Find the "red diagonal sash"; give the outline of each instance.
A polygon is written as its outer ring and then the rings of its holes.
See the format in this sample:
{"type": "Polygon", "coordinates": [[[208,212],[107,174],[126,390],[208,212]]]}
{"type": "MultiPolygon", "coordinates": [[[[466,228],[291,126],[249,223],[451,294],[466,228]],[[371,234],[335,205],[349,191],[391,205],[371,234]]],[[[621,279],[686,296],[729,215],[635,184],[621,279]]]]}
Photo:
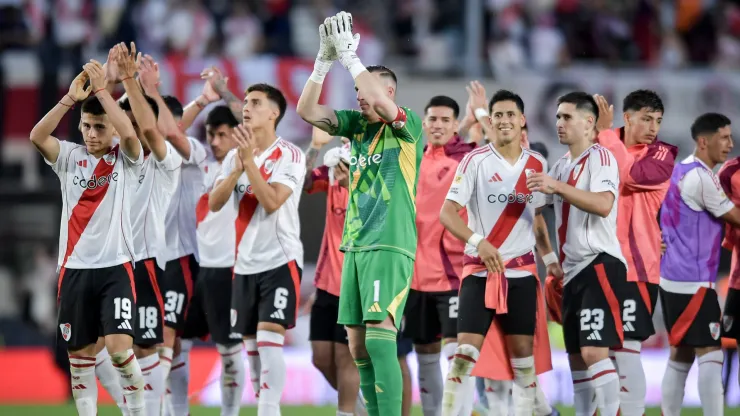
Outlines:
{"type": "Polygon", "coordinates": [[[91,183],[94,178],[94,186],[88,186],[82,193],[77,203],[73,209],[68,222],[68,228],[67,245],[62,267],[66,264],[66,262],[73,252],[87,226],[96,210],[101,203],[105,196],[109,187],[109,176],[113,171],[118,157],[120,157],[118,150],[120,146],[116,145],[108,154],[115,154],[114,164],[107,163],[104,156],[99,160],[93,173],[93,177],[87,181],[91,183]]]}
{"type": "MultiPolygon", "coordinates": [[[[250,222],[259,204],[259,203],[256,197],[251,191],[251,185],[249,185],[239,204],[238,216],[235,222],[236,234],[236,255],[238,255],[238,248],[242,238],[247,229],[250,222]]],[[[260,167],[261,176],[267,181],[269,180],[274,170],[273,168],[268,172],[265,166],[267,161],[271,161],[274,165],[280,158],[282,154],[280,147],[276,147],[274,151],[267,157],[260,167]]]]}
{"type": "MultiPolygon", "coordinates": [[[[563,248],[565,244],[567,233],[568,220],[569,218],[570,205],[567,201],[563,200],[562,207],[562,216],[561,225],[558,229],[559,244],[560,252],[560,264],[564,262],[565,257],[563,248]]],[[[567,183],[569,185],[575,187],[580,176],[585,169],[585,164],[587,161],[590,154],[589,153],[571,169],[567,183]],[[576,175],[576,167],[578,167],[578,171],[576,175]]]]}

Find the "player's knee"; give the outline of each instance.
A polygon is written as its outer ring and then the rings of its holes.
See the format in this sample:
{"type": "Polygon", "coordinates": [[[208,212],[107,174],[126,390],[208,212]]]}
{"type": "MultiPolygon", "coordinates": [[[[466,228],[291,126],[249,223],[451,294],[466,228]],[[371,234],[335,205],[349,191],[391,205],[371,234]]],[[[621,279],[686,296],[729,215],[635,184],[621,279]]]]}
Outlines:
{"type": "Polygon", "coordinates": [[[112,357],[114,353],[123,352],[132,349],[133,341],[132,337],[130,335],[122,334],[113,334],[105,336],[105,346],[112,357]]]}
{"type": "Polygon", "coordinates": [[[414,349],[417,354],[437,354],[441,352],[441,342],[433,342],[435,343],[423,344],[414,344],[414,349]]]}
{"type": "Polygon", "coordinates": [[[350,368],[356,371],[356,367],[353,358],[347,345],[339,344],[335,344],[334,353],[334,364],[339,371],[345,368],[350,368]]]}
{"type": "Polygon", "coordinates": [[[75,346],[68,349],[68,355],[73,356],[92,357],[96,356],[98,352],[96,348],[96,344],[90,344],[86,346],[75,346]]]}
{"type": "Polygon", "coordinates": [[[325,374],[329,374],[332,370],[333,366],[333,362],[332,358],[331,349],[327,348],[318,348],[314,347],[313,349],[312,362],[315,368],[317,368],[321,373],[325,374]]]}
{"type": "Polygon", "coordinates": [[[609,349],[605,347],[581,347],[581,355],[585,364],[589,367],[605,359],[609,359],[609,349]]]}
{"type": "Polygon", "coordinates": [[[133,348],[135,356],[139,359],[144,358],[142,357],[147,357],[156,353],[157,353],[157,349],[156,346],[146,346],[138,345],[134,344],[133,348]]]}
{"type": "Polygon", "coordinates": [[[670,354],[670,360],[672,361],[684,363],[693,363],[695,357],[695,353],[693,348],[687,347],[672,347],[670,354]]]}
{"type": "Polygon", "coordinates": [[[480,350],[482,346],[485,339],[483,335],[471,333],[459,333],[457,338],[458,346],[466,345],[474,347],[476,350],[480,350]]]}
{"type": "Polygon", "coordinates": [[[512,356],[516,358],[520,358],[529,357],[533,355],[533,337],[524,335],[516,335],[512,336],[507,336],[507,347],[512,356]]]}

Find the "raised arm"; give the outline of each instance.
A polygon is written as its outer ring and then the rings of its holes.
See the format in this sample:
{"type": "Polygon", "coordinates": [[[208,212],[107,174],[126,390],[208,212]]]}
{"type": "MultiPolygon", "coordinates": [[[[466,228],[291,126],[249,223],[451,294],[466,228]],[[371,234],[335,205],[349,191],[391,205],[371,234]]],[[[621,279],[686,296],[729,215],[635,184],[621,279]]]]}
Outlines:
{"type": "Polygon", "coordinates": [[[90,83],[95,95],[103,107],[111,123],[118,133],[120,140],[120,147],[124,154],[133,160],[138,160],[142,149],[132,124],[125,112],[120,108],[106,89],[106,81],[102,66],[99,62],[93,60],[83,66],[90,79],[90,83]]]}
{"type": "Polygon", "coordinates": [[[333,45],[328,37],[328,27],[329,17],[324,24],[319,25],[320,48],[315,63],[313,72],[306,83],[298,102],[296,110],[298,115],[307,122],[331,135],[335,135],[338,130],[338,121],[334,110],[326,106],[319,104],[320,97],[324,80],[330,69],[333,62],[336,58],[336,52],[333,45]]]}
{"type": "MultiPolygon", "coordinates": [[[[217,92],[213,88],[212,83],[207,79],[212,68],[206,68],[201,73],[201,79],[207,80],[205,81],[201,95],[184,107],[184,112],[180,122],[179,129],[183,132],[187,131],[197,117],[208,104],[221,100],[221,98],[217,92]]],[[[229,78],[224,78],[227,83],[229,78]]],[[[242,120],[241,116],[236,120],[242,120]]]]}
{"type": "Polygon", "coordinates": [[[86,90],[84,86],[89,78],[87,72],[83,71],[75,78],[70,86],[69,91],[33,128],[30,134],[30,140],[46,160],[52,163],[56,163],[60,150],[60,145],[58,139],[51,135],[56,128],[63,117],[69,110],[73,108],[75,103],[85,100],[89,95],[92,89],[91,85],[86,90]]]}
{"type": "Polygon", "coordinates": [[[238,122],[241,123],[243,119],[243,115],[242,110],[244,106],[243,98],[240,98],[230,91],[227,85],[227,78],[225,78],[219,69],[215,67],[212,67],[204,71],[201,75],[202,78],[208,81],[213,89],[225,102],[238,122]]]}
{"type": "Polygon", "coordinates": [[[306,169],[306,175],[303,187],[304,191],[310,191],[313,187],[313,171],[321,149],[325,145],[329,143],[333,138],[333,136],[316,127],[313,127],[312,132],[312,138],[311,143],[306,153],[306,161],[305,165],[306,169]]]}
{"type": "Polygon", "coordinates": [[[157,120],[151,107],[147,101],[134,76],[138,67],[143,86],[147,87],[151,91],[155,91],[159,75],[155,73],[154,62],[149,56],[149,60],[143,59],[138,59],[140,64],[136,62],[134,46],[132,42],[132,53],[119,53],[117,58],[125,90],[128,97],[131,109],[143,137],[138,138],[145,141],[157,161],[163,161],[167,154],[167,147],[163,136],[157,126],[157,120]]]}
{"type": "Polygon", "coordinates": [[[334,45],[338,59],[353,77],[356,87],[361,93],[367,102],[382,119],[387,122],[392,122],[402,115],[402,111],[390,97],[387,93],[386,87],[367,71],[357,55],[356,51],[360,40],[360,35],[351,33],[353,29],[351,13],[341,12],[330,18],[331,26],[327,28],[329,37],[334,45]]]}

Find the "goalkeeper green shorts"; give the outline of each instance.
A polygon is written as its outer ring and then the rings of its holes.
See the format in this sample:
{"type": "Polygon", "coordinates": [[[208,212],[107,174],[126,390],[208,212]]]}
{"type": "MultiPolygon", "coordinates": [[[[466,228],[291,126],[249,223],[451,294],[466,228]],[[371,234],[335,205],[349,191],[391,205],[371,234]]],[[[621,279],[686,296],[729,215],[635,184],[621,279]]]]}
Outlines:
{"type": "Polygon", "coordinates": [[[363,325],[369,321],[383,321],[389,313],[394,321],[396,328],[400,329],[404,310],[412,278],[414,267],[414,260],[407,256],[396,252],[379,250],[358,252],[346,252],[344,256],[339,302],[338,323],[344,325],[363,325]]]}

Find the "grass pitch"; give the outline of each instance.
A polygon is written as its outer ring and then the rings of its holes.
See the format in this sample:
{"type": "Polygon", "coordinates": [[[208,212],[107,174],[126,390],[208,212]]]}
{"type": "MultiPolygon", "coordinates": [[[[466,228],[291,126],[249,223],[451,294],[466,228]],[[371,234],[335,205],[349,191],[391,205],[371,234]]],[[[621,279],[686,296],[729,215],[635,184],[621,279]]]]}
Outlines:
{"type": "MultiPolygon", "coordinates": [[[[0,405],[0,415],[5,416],[77,416],[75,405],[60,405],[52,406],[24,405],[4,406],[0,405]]],[[[283,416],[334,416],[336,411],[335,407],[285,406],[280,409],[283,416]]],[[[219,408],[209,407],[191,406],[190,416],[219,416],[219,408]]],[[[110,416],[121,415],[116,406],[100,406],[98,416],[110,416]]],[[[701,409],[687,408],[682,411],[682,416],[702,416],[701,409]]],[[[240,411],[240,416],[257,416],[256,408],[246,407],[240,411]]],[[[725,416],[740,416],[740,408],[726,408],[725,416]]],[[[574,412],[571,408],[558,406],[563,416],[573,416],[574,412]]],[[[646,411],[646,416],[659,416],[661,411],[655,407],[646,411]]],[[[422,416],[421,408],[414,408],[411,416],[422,416]]]]}

